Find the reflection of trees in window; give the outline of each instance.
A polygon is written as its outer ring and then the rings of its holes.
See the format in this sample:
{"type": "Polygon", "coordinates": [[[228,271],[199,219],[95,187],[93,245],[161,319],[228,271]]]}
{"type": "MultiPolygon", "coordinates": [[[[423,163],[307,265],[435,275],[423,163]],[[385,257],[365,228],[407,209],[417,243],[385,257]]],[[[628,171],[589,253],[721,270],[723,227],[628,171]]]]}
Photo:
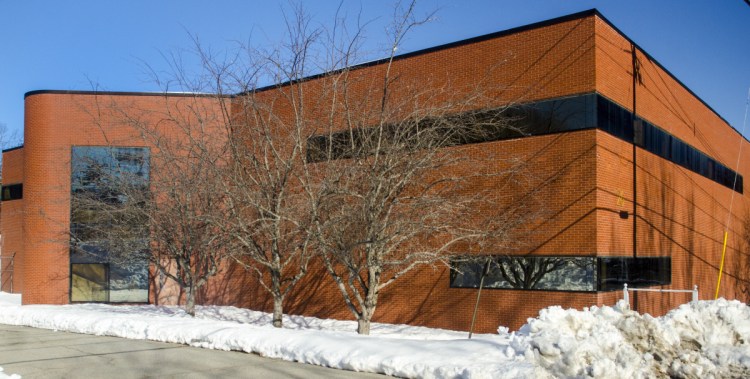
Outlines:
{"type": "Polygon", "coordinates": [[[586,257],[522,257],[504,256],[494,259],[490,275],[498,279],[487,287],[524,289],[538,289],[572,291],[595,291],[594,259],[586,257]]]}
{"type": "MultiPolygon", "coordinates": [[[[567,257],[555,256],[533,257],[511,256],[492,256],[490,269],[485,281],[485,288],[518,289],[528,289],[570,291],[596,291],[596,284],[595,257],[567,257]]],[[[487,258],[483,257],[479,258],[473,256],[474,260],[454,261],[452,267],[451,286],[473,288],[477,287],[481,278],[482,267],[487,258]]]]}
{"type": "Polygon", "coordinates": [[[508,139],[595,127],[595,94],[584,95],[537,102],[510,107],[472,111],[438,118],[429,118],[408,121],[382,127],[366,127],[314,136],[307,140],[307,159],[311,162],[318,162],[327,160],[352,158],[357,154],[364,156],[373,154],[372,148],[382,148],[376,143],[383,139],[413,144],[415,148],[455,146],[508,139]],[[461,129],[454,126],[462,125],[461,129]]]}
{"type": "Polygon", "coordinates": [[[625,282],[632,288],[671,284],[671,257],[581,257],[559,256],[466,256],[454,258],[451,264],[451,288],[478,288],[481,278],[483,265],[490,259],[490,269],[484,281],[484,288],[570,291],[600,291],[621,290],[625,282]]]}
{"type": "Polygon", "coordinates": [[[508,257],[495,262],[495,268],[506,282],[513,288],[524,289],[532,289],[537,288],[538,284],[548,275],[563,268],[567,262],[562,258],[549,257],[534,259],[528,259],[520,257],[508,257]]]}
{"type": "Polygon", "coordinates": [[[85,299],[80,297],[87,292],[83,287],[86,281],[78,280],[71,282],[71,301],[100,301],[105,298],[112,302],[148,302],[148,224],[143,212],[130,212],[148,197],[149,167],[149,151],[145,148],[111,147],[72,147],[70,251],[71,271],[80,264],[102,264],[106,272],[108,294],[85,299]]]}

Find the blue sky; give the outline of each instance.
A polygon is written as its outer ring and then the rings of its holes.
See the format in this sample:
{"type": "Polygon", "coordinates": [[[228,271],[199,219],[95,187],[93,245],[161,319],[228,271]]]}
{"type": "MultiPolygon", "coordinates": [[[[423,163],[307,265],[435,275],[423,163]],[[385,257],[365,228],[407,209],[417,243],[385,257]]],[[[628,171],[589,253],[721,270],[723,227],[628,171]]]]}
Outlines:
{"type": "MultiPolygon", "coordinates": [[[[92,0],[61,1],[43,0],[0,0],[0,124],[5,124],[9,131],[21,134],[23,127],[23,95],[29,91],[47,89],[69,90],[162,91],[147,73],[146,65],[161,73],[170,70],[163,56],[192,47],[191,35],[200,39],[203,45],[218,50],[234,47],[238,41],[258,46],[272,46],[282,40],[284,32],[282,9],[289,11],[289,1],[193,0],[140,0],[118,1],[92,0]]],[[[423,0],[418,3],[418,15],[438,10],[432,22],[413,31],[399,48],[402,53],[545,20],[595,7],[617,27],[649,53],[738,130],[742,129],[750,78],[750,7],[742,0],[631,0],[627,1],[555,0],[423,0]]],[[[374,51],[388,42],[383,31],[393,12],[392,1],[342,0],[342,11],[352,19],[359,13],[362,20],[369,22],[365,50],[374,51]]],[[[316,24],[330,25],[340,1],[302,1],[316,24]]]]}

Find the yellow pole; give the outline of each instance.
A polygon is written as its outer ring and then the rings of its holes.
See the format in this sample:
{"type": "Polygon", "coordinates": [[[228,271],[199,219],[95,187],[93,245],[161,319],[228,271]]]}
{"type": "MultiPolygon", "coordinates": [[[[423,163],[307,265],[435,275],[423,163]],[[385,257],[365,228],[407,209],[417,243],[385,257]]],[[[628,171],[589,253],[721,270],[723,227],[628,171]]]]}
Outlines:
{"type": "MultiPolygon", "coordinates": [[[[727,215],[727,220],[725,226],[724,240],[723,244],[721,261],[716,290],[715,299],[718,299],[719,292],[724,263],[727,241],[728,231],[732,213],[733,201],[736,191],[732,191],[732,195],[730,200],[729,211],[727,215]]],[[[736,187],[739,170],[744,139],[740,137],[738,156],[735,171],[735,175],[733,189],[736,187]]],[[[742,130],[740,136],[744,135],[745,131],[745,127],[747,124],[748,109],[750,108],[750,89],[749,87],[742,130]]]]}
{"type": "Polygon", "coordinates": [[[720,269],[717,283],[715,296],[715,300],[718,299],[720,287],[721,279],[723,272],[724,262],[727,243],[728,232],[726,231],[725,230],[723,243],[722,254],[720,264],[720,269]]]}

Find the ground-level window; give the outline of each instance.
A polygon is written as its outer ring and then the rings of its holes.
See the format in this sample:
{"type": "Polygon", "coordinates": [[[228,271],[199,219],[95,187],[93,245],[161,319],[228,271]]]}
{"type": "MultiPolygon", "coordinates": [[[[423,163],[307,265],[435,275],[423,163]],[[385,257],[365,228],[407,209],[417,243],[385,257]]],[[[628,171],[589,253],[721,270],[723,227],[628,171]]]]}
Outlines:
{"type": "Polygon", "coordinates": [[[71,301],[76,302],[109,302],[108,289],[108,269],[106,264],[71,264],[71,301]]]}
{"type": "Polygon", "coordinates": [[[519,256],[494,255],[490,256],[466,256],[453,258],[451,265],[450,286],[454,288],[478,288],[484,276],[483,288],[566,291],[582,291],[586,292],[618,290],[626,283],[632,288],[660,285],[667,285],[671,283],[671,259],[667,257],[585,257],[563,256],[519,256]]]}
{"type": "Polygon", "coordinates": [[[641,257],[637,258],[619,257],[600,257],[598,267],[599,287],[599,291],[618,290],[622,289],[624,284],[628,284],[629,287],[636,288],[660,285],[667,285],[671,283],[671,259],[668,257],[641,257]]]}
{"type": "Polygon", "coordinates": [[[71,280],[70,301],[148,303],[148,225],[144,219],[131,211],[147,195],[149,182],[150,156],[148,148],[130,147],[115,147],[77,146],[72,148],[71,161],[71,205],[70,244],[71,280]]]}

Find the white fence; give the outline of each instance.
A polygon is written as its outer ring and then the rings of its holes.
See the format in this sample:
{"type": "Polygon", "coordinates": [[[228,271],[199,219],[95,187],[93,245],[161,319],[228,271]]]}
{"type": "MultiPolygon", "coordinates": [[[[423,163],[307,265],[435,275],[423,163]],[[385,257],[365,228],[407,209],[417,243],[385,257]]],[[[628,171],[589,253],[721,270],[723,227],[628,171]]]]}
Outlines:
{"type": "Polygon", "coordinates": [[[691,302],[697,302],[699,298],[698,293],[698,287],[696,284],[692,290],[683,290],[661,289],[637,288],[629,288],[626,282],[623,289],[623,300],[625,300],[627,307],[630,308],[629,291],[637,292],[651,292],[674,293],[692,293],[692,298],[691,302]]]}

